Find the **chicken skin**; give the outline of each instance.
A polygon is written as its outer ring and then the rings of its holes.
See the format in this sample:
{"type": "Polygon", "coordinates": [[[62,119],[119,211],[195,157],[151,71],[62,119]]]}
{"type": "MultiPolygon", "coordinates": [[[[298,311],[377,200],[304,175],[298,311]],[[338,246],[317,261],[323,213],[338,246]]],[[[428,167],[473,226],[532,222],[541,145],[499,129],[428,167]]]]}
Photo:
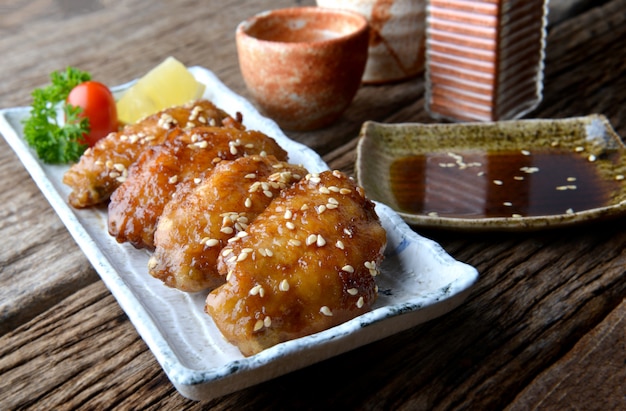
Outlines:
{"type": "Polygon", "coordinates": [[[166,285],[188,292],[195,292],[214,288],[224,283],[225,277],[217,273],[217,258],[220,251],[229,241],[234,241],[239,234],[243,235],[249,224],[267,207],[271,200],[283,190],[306,175],[308,171],[302,167],[279,161],[272,156],[253,155],[218,163],[210,174],[200,182],[189,181],[178,185],[176,193],[172,200],[166,205],[158,223],[154,237],[155,251],[149,262],[149,270],[151,275],[162,280],[166,285]]]}
{"type": "Polygon", "coordinates": [[[154,234],[158,220],[166,205],[172,198],[178,184],[188,181],[199,181],[210,173],[216,164],[223,160],[233,160],[239,157],[256,154],[275,156],[278,160],[286,160],[287,154],[273,139],[260,132],[221,127],[199,127],[187,129],[175,128],[169,132],[166,140],[161,144],[148,147],[142,152],[137,160],[129,169],[127,178],[111,195],[108,210],[108,231],[119,243],[128,242],[138,248],[154,249],[154,234]]]}
{"type": "Polygon", "coordinates": [[[146,147],[162,143],[165,139],[168,131],[174,127],[192,127],[205,125],[224,126],[239,128],[244,128],[240,123],[208,101],[201,100],[182,106],[172,107],[145,118],[134,124],[125,126],[121,131],[111,133],[106,137],[100,140],[91,148],[85,151],[78,163],[74,164],[64,175],[63,182],[74,190],[69,194],[69,203],[76,208],[85,208],[106,202],[114,190],[126,179],[128,167],[135,162],[146,147]]]}
{"type": "Polygon", "coordinates": [[[326,171],[319,174],[308,175],[282,192],[248,227],[245,233],[225,246],[218,257],[218,271],[226,276],[226,282],[207,295],[205,309],[227,340],[236,345],[246,357],[279,343],[312,334],[337,325],[368,311],[377,297],[376,279],[386,243],[386,233],[380,223],[372,202],[365,198],[363,190],[344,174],[337,171],[326,171]]]}

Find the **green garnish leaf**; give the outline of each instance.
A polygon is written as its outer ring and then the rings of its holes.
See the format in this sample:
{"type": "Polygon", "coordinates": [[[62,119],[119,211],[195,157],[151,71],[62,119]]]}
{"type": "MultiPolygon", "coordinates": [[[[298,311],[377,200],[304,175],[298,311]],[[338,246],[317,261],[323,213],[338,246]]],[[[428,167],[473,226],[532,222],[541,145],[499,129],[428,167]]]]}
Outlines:
{"type": "Polygon", "coordinates": [[[77,161],[88,146],[82,142],[83,134],[90,132],[88,119],[80,117],[81,108],[72,106],[65,103],[67,97],[72,89],[77,85],[91,79],[90,74],[69,66],[65,71],[58,71],[50,74],[51,84],[47,86],[33,91],[31,95],[33,100],[30,117],[24,121],[24,136],[26,141],[36,152],[39,158],[49,164],[63,164],[77,161]],[[60,102],[65,120],[63,125],[58,122],[58,112],[60,102]]]}

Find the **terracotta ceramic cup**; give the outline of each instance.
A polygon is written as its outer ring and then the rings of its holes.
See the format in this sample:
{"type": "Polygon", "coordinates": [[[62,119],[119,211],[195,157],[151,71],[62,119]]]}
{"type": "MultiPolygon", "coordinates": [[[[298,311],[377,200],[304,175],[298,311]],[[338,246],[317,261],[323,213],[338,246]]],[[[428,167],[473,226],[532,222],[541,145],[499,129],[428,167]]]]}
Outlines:
{"type": "Polygon", "coordinates": [[[424,67],[425,53],[426,0],[316,0],[317,5],[321,7],[345,9],[358,12],[367,18],[370,26],[370,33],[369,56],[363,79],[364,84],[372,84],[399,81],[414,77],[423,71],[424,67]]]}
{"type": "Polygon", "coordinates": [[[354,12],[313,7],[298,7],[263,12],[239,24],[236,33],[237,46],[241,73],[251,94],[263,111],[284,129],[301,131],[322,128],[337,120],[349,105],[358,91],[367,59],[369,28],[367,21],[364,17],[354,12]]]}

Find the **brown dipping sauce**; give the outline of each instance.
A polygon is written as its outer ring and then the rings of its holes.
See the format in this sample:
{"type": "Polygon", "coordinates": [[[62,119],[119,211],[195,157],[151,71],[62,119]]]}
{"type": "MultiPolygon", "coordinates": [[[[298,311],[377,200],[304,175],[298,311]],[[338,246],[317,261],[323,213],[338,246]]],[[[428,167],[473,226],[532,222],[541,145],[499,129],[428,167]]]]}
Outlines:
{"type": "MultiPolygon", "coordinates": [[[[584,154],[568,151],[551,150],[540,152],[492,152],[472,151],[456,153],[438,153],[405,157],[397,160],[390,166],[391,188],[401,212],[461,218],[524,217],[564,214],[608,205],[612,193],[619,189],[620,181],[601,178],[596,165],[584,154]]],[[[615,163],[619,157],[619,153],[609,153],[601,160],[615,163]]]]}

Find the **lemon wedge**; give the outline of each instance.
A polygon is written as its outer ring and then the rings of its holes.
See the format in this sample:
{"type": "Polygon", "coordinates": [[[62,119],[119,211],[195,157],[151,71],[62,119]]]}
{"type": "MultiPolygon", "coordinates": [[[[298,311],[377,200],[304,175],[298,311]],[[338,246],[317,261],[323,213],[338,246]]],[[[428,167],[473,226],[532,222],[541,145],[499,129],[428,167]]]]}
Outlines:
{"type": "Polygon", "coordinates": [[[148,115],[155,113],[166,108],[182,104],[201,97],[204,92],[205,86],[197,81],[184,64],[173,57],[169,57],[143,76],[123,94],[116,104],[119,121],[126,123],[133,123],[148,115]]]}

